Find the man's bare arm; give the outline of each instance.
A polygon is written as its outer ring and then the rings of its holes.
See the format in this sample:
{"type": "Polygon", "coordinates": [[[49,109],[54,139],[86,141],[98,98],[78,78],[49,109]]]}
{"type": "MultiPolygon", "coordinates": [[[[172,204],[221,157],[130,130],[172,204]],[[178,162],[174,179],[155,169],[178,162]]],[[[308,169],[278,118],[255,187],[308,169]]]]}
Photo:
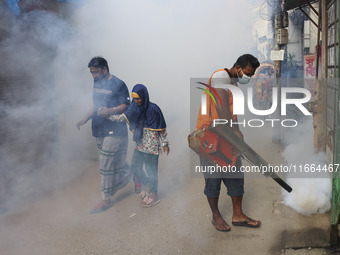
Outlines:
{"type": "Polygon", "coordinates": [[[76,125],[77,129],[80,130],[80,127],[84,125],[86,122],[92,118],[93,110],[93,106],[87,114],[86,114],[84,118],[79,121],[76,125]]]}

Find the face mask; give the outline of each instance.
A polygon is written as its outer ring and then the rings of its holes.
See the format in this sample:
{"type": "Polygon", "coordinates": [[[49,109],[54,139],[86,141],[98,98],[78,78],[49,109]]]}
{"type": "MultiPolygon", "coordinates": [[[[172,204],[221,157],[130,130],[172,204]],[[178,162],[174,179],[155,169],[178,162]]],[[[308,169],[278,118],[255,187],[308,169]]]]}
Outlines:
{"type": "Polygon", "coordinates": [[[248,84],[250,81],[251,77],[250,77],[243,73],[242,69],[240,69],[243,74],[242,78],[241,76],[240,78],[237,72],[238,80],[238,82],[241,84],[248,84]]]}

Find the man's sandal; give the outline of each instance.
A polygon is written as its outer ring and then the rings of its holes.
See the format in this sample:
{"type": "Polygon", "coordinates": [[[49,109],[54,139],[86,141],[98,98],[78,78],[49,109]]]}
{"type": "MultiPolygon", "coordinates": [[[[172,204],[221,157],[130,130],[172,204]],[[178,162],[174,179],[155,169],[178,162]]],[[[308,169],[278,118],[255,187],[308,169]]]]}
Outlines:
{"type": "Polygon", "coordinates": [[[110,199],[110,201],[105,203],[104,201],[100,202],[91,212],[91,214],[97,214],[102,212],[112,207],[113,205],[113,203],[111,201],[110,199]]]}
{"type": "Polygon", "coordinates": [[[231,229],[231,227],[226,223],[222,225],[215,224],[212,220],[211,222],[215,228],[217,230],[223,232],[229,232],[231,229]]]}
{"type": "Polygon", "coordinates": [[[243,226],[252,228],[256,228],[260,226],[261,224],[261,222],[260,221],[249,218],[247,220],[240,222],[233,222],[231,223],[235,226],[243,226]],[[256,224],[251,224],[251,223],[255,223],[256,224]]]}

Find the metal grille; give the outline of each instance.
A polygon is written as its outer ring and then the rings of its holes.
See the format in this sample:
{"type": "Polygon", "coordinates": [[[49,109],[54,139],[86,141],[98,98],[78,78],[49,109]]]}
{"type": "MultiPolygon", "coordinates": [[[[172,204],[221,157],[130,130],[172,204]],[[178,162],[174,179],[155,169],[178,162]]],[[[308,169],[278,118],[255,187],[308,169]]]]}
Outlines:
{"type": "Polygon", "coordinates": [[[338,65],[339,43],[338,25],[339,21],[338,1],[332,0],[327,6],[327,59],[327,107],[326,111],[327,127],[327,150],[329,150],[331,160],[332,161],[328,163],[333,163],[334,159],[335,147],[335,134],[337,122],[337,107],[338,81],[337,83],[338,75],[338,65]]]}

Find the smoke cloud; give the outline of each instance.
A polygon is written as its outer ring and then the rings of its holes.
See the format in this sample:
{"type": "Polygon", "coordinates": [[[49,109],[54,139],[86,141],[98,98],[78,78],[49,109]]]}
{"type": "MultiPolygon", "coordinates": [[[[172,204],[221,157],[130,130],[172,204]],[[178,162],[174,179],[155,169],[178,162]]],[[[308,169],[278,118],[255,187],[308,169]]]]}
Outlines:
{"type": "Polygon", "coordinates": [[[324,167],[326,164],[326,156],[324,152],[316,154],[313,153],[313,130],[312,119],[310,118],[302,125],[297,127],[291,135],[286,139],[287,145],[283,153],[283,157],[288,165],[302,166],[303,170],[302,173],[296,173],[292,172],[287,175],[287,182],[294,190],[290,193],[283,191],[284,204],[305,215],[310,215],[316,213],[324,213],[330,210],[331,206],[330,200],[332,195],[332,190],[331,177],[329,173],[324,171],[311,172],[310,167],[314,164],[315,168],[319,166],[324,167]]]}
{"type": "MultiPolygon", "coordinates": [[[[160,161],[160,174],[166,182],[161,183],[166,187],[174,187],[182,182],[189,173],[189,152],[186,142],[187,135],[190,131],[189,123],[190,79],[200,77],[208,78],[215,70],[233,65],[238,56],[251,52],[253,45],[251,37],[251,10],[256,1],[240,0],[236,6],[233,1],[215,0],[211,2],[190,0],[186,1],[119,1],[100,0],[96,1],[84,1],[81,5],[73,6],[66,19],[51,13],[35,11],[21,15],[16,21],[7,19],[6,26],[11,27],[11,35],[1,42],[0,51],[7,61],[1,63],[1,76],[19,77],[29,77],[29,81],[16,78],[12,84],[26,84],[20,87],[22,98],[13,97],[11,89],[2,95],[1,116],[6,118],[6,128],[1,130],[4,137],[1,148],[2,188],[0,192],[8,194],[23,200],[22,194],[37,194],[55,186],[68,182],[82,172],[70,162],[79,159],[96,159],[98,154],[96,146],[91,134],[89,122],[79,133],[75,128],[75,123],[86,114],[92,104],[92,78],[88,72],[87,63],[94,56],[103,56],[108,60],[111,72],[126,83],[130,91],[135,84],[140,83],[145,84],[148,88],[151,100],[160,106],[167,121],[171,152],[169,157],[162,157],[160,161]],[[235,23],[234,13],[242,13],[242,18],[235,23]],[[28,150],[30,144],[35,144],[40,150],[28,150]],[[13,173],[20,173],[18,178],[13,178],[13,173]],[[17,180],[7,186],[7,180],[17,180]],[[14,144],[12,138],[19,140],[18,144],[14,144]],[[62,158],[63,166],[58,160],[62,158]]],[[[325,212],[330,209],[331,185],[328,175],[321,178],[297,178],[288,175],[288,182],[295,190],[290,194],[284,193],[284,203],[306,215],[325,212]]],[[[313,155],[313,131],[311,123],[306,123],[296,134],[289,137],[283,156],[288,164],[325,164],[325,154],[313,155]],[[296,151],[305,151],[304,157],[297,157],[296,151]]],[[[130,150],[135,146],[130,140],[130,150]]]]}
{"type": "MultiPolygon", "coordinates": [[[[96,159],[98,155],[95,140],[91,137],[90,122],[78,132],[74,126],[88,111],[92,104],[92,78],[88,71],[87,63],[94,56],[104,56],[108,61],[111,72],[126,83],[130,91],[135,84],[140,83],[147,85],[150,95],[150,100],[160,106],[167,122],[171,151],[169,157],[162,157],[160,161],[160,175],[164,177],[163,187],[174,187],[184,181],[188,167],[189,152],[186,142],[189,126],[190,77],[209,77],[213,71],[225,67],[231,67],[240,54],[251,53],[252,44],[251,33],[251,11],[254,1],[240,0],[236,6],[233,1],[215,0],[211,2],[201,1],[120,1],[99,0],[97,1],[83,1],[81,5],[70,6],[63,16],[42,11],[34,11],[23,13],[17,18],[6,19],[5,27],[11,30],[10,35],[0,43],[0,51],[6,61],[1,63],[1,76],[14,78],[9,83],[12,87],[16,84],[21,91],[12,95],[13,89],[9,89],[2,95],[1,116],[6,119],[6,126],[0,131],[5,135],[1,148],[1,158],[2,180],[15,180],[3,185],[7,203],[29,201],[33,194],[44,194],[47,190],[71,182],[73,178],[82,173],[82,169],[76,167],[75,160],[96,159]],[[235,24],[233,13],[242,13],[243,18],[235,24]]],[[[1,14],[11,17],[4,7],[1,14]]],[[[128,148],[133,149],[134,145],[131,141],[128,148]]]]}
{"type": "Polygon", "coordinates": [[[51,182],[50,175],[53,171],[58,153],[58,133],[57,110],[52,63],[59,44],[68,28],[65,21],[59,18],[55,14],[38,11],[34,11],[24,14],[17,19],[5,13],[6,8],[0,11],[7,15],[6,27],[9,31],[7,36],[0,43],[0,55],[3,56],[0,66],[1,89],[1,106],[0,110],[2,124],[0,130],[2,137],[1,148],[1,179],[5,181],[2,186],[0,198],[1,204],[8,203],[12,205],[25,201],[30,201],[38,193],[42,193],[54,186],[55,182],[51,182]]]}
{"type": "MultiPolygon", "coordinates": [[[[105,57],[109,61],[110,72],[125,81],[130,91],[137,82],[146,85],[149,91],[151,101],[159,105],[166,119],[171,151],[169,157],[160,157],[160,170],[167,181],[164,185],[174,186],[184,181],[183,176],[189,175],[188,166],[189,151],[186,142],[189,129],[190,77],[209,77],[213,71],[225,67],[231,67],[240,55],[248,53],[252,45],[251,38],[251,33],[244,33],[251,29],[249,1],[242,1],[237,6],[230,1],[222,1],[218,0],[208,3],[204,1],[188,1],[184,3],[179,1],[114,1],[102,0],[100,1],[86,1],[83,6],[75,11],[72,18],[73,26],[75,33],[71,40],[64,43],[57,62],[64,64],[56,69],[58,82],[61,93],[81,86],[83,91],[71,107],[76,111],[67,111],[62,115],[66,123],[78,119],[87,112],[91,104],[92,79],[87,69],[87,63],[94,56],[99,55],[105,57]],[[225,15],[229,13],[239,13],[248,12],[237,24],[237,29],[230,28],[235,25],[233,15],[225,15]],[[61,75],[65,69],[74,71],[68,75],[61,75]],[[246,10],[240,6],[249,6],[246,10]]],[[[69,131],[66,141],[74,145],[84,131],[71,136],[69,131]]],[[[130,148],[135,147],[131,141],[130,148]]]]}

